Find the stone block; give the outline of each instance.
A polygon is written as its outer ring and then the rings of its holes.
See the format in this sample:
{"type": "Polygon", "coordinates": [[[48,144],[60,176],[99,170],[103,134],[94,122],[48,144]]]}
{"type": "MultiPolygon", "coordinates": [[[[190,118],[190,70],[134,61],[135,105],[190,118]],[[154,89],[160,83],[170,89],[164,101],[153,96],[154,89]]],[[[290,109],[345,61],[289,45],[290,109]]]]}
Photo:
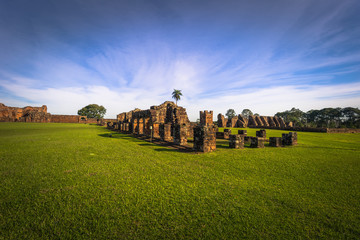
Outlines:
{"type": "Polygon", "coordinates": [[[244,143],[248,144],[251,143],[251,137],[249,136],[244,136],[244,143]]]}
{"type": "Polygon", "coordinates": [[[161,124],[160,127],[160,138],[164,141],[171,142],[173,141],[172,132],[171,124],[161,124]]]}
{"type": "Polygon", "coordinates": [[[282,144],[285,145],[296,145],[297,143],[297,132],[290,132],[287,134],[282,134],[282,144]]]}
{"type": "Polygon", "coordinates": [[[215,131],[213,127],[214,126],[207,126],[201,125],[194,128],[194,147],[193,147],[195,151],[204,152],[211,152],[216,150],[216,138],[215,131]]]}
{"type": "Polygon", "coordinates": [[[266,130],[262,129],[260,131],[256,131],[256,137],[262,138],[266,138],[266,130]]]}
{"type": "Polygon", "coordinates": [[[216,138],[219,139],[229,139],[229,137],[231,134],[231,132],[216,132],[216,138]]]}
{"type": "Polygon", "coordinates": [[[174,127],[174,143],[178,145],[187,145],[187,128],[186,124],[176,124],[174,127]]]}
{"type": "Polygon", "coordinates": [[[244,148],[244,135],[234,134],[236,135],[230,135],[229,138],[229,148],[241,149],[244,148]]]}
{"type": "Polygon", "coordinates": [[[280,137],[270,137],[269,140],[269,146],[276,147],[281,147],[282,145],[282,138],[280,137]]]}
{"type": "Polygon", "coordinates": [[[264,144],[265,140],[263,138],[255,137],[251,137],[251,140],[250,147],[255,148],[264,148],[264,144]]]}
{"type": "Polygon", "coordinates": [[[247,135],[247,130],[238,130],[238,134],[243,135],[247,135]]]}
{"type": "Polygon", "coordinates": [[[208,111],[204,110],[206,111],[200,111],[200,125],[208,126],[213,125],[213,111],[208,111]]]}

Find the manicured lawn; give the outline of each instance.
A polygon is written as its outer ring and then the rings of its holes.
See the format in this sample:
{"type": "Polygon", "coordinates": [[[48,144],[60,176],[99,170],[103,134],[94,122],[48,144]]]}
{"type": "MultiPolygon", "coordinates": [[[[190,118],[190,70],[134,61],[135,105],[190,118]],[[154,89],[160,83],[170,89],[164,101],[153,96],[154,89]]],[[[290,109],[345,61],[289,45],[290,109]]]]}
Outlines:
{"type": "MultiPolygon", "coordinates": [[[[242,239],[246,238],[281,239],[356,239],[360,239],[360,134],[298,133],[299,143],[296,147],[234,150],[227,148],[227,141],[219,141],[217,151],[209,154],[196,154],[180,152],[139,140],[123,134],[114,133],[112,138],[108,137],[109,130],[95,125],[65,124],[0,123],[0,233],[2,239],[80,239],[84,238],[101,239],[171,239],[189,238],[204,239],[242,239]]],[[[268,130],[267,136],[281,136],[282,131],[268,130]]],[[[255,129],[249,129],[249,135],[255,135],[255,129]]]]}

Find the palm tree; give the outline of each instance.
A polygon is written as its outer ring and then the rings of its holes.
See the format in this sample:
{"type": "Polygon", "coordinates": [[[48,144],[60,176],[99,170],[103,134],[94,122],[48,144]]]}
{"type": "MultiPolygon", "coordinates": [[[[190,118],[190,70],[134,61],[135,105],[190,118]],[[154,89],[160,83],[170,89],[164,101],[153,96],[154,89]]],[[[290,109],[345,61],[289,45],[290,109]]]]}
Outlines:
{"type": "Polygon", "coordinates": [[[181,90],[177,90],[175,88],[172,94],[172,99],[173,97],[176,101],[176,105],[177,105],[177,101],[180,100],[180,99],[182,95],[181,90]]]}

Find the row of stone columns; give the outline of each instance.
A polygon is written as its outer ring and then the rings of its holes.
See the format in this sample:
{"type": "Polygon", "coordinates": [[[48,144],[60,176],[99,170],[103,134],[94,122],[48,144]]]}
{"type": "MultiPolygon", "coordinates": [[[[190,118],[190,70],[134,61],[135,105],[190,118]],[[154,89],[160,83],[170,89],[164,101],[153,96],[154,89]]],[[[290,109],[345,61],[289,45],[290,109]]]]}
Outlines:
{"type": "MultiPolygon", "coordinates": [[[[238,134],[231,135],[230,133],[229,138],[229,147],[238,149],[240,148],[244,148],[244,144],[246,143],[250,143],[250,147],[255,148],[264,148],[264,144],[266,139],[266,130],[264,130],[256,131],[256,137],[251,137],[247,136],[247,131],[245,130],[240,130],[239,129],[238,134]]],[[[269,146],[274,147],[287,146],[292,145],[296,145],[297,143],[297,132],[290,132],[287,134],[282,134],[282,137],[270,137],[269,140],[269,146]]]]}

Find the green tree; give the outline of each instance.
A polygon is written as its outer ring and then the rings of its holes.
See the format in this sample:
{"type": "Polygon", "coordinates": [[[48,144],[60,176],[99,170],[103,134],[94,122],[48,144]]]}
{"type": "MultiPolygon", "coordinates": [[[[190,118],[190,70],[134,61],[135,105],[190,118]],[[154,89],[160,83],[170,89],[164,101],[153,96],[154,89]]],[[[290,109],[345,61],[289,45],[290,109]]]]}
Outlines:
{"type": "Polygon", "coordinates": [[[246,118],[250,118],[248,117],[253,115],[253,114],[251,110],[249,109],[243,109],[242,113],[240,114],[246,118]]]}
{"type": "Polygon", "coordinates": [[[172,98],[174,98],[176,102],[176,106],[177,105],[177,101],[180,100],[182,95],[181,90],[174,89],[173,93],[172,94],[172,98]]]}
{"type": "Polygon", "coordinates": [[[228,109],[225,115],[229,118],[227,119],[231,119],[236,116],[236,113],[234,109],[228,109]]]}
{"type": "Polygon", "coordinates": [[[300,109],[296,109],[294,106],[291,110],[287,110],[283,112],[279,112],[275,114],[275,116],[283,118],[285,122],[293,122],[294,126],[299,127],[305,126],[307,123],[307,117],[306,113],[302,112],[300,109]]]}
{"type": "Polygon", "coordinates": [[[96,104],[90,104],[86,106],[79,110],[78,111],[78,115],[82,116],[86,116],[88,118],[96,118],[98,119],[103,118],[106,112],[106,109],[102,106],[100,106],[96,104]]]}

